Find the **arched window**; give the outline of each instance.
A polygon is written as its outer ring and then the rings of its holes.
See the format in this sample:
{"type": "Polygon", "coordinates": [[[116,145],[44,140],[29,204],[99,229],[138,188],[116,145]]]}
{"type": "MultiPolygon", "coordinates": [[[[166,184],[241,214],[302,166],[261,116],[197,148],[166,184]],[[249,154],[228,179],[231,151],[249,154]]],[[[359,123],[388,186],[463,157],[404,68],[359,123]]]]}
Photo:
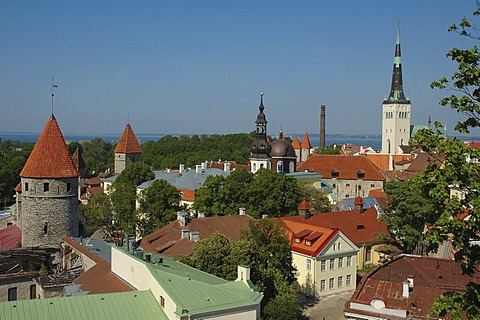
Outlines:
{"type": "Polygon", "coordinates": [[[257,167],[255,162],[254,164],[253,162],[253,171],[255,172],[256,171],[256,167],[257,167]]]}
{"type": "Polygon", "coordinates": [[[295,170],[295,165],[294,161],[290,161],[289,166],[289,172],[294,172],[295,170]]]}
{"type": "Polygon", "coordinates": [[[283,172],[283,164],[280,160],[278,163],[277,161],[277,172],[283,172]]]}

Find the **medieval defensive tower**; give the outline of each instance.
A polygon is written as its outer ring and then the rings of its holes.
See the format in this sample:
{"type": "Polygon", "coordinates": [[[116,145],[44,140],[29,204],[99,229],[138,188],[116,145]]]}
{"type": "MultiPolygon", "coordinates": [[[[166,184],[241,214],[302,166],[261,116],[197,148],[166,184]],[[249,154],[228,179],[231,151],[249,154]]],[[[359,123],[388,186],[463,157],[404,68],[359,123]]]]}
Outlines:
{"type": "Polygon", "coordinates": [[[118,142],[114,152],[115,162],[115,174],[119,174],[129,165],[141,161],[141,155],[142,151],[139,143],[129,123],[127,123],[125,128],[119,141],[118,142]]]}
{"type": "Polygon", "coordinates": [[[21,221],[22,231],[22,247],[28,247],[42,245],[51,245],[56,246],[61,244],[64,236],[78,236],[78,181],[79,173],[73,162],[63,136],[53,113],[41,134],[20,175],[21,179],[22,199],[21,221]]]}

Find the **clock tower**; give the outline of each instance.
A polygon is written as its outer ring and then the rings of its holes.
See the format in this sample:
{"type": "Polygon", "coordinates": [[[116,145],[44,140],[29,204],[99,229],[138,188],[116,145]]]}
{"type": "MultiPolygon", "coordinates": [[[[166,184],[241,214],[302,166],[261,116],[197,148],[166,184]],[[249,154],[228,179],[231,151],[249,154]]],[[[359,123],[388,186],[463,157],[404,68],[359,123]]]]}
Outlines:
{"type": "Polygon", "coordinates": [[[263,102],[263,91],[260,94],[261,99],[259,109],[259,113],[255,122],[256,126],[256,134],[255,139],[251,147],[251,154],[250,158],[251,172],[255,173],[257,171],[262,168],[270,169],[270,152],[271,146],[267,139],[267,122],[266,117],[264,113],[265,108],[263,102]]]}

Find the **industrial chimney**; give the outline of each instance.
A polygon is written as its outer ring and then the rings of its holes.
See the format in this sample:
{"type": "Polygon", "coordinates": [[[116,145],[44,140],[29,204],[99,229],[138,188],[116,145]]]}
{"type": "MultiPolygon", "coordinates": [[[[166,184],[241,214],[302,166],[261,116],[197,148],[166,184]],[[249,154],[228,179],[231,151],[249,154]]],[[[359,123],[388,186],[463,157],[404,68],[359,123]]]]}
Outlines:
{"type": "Polygon", "coordinates": [[[325,105],[321,105],[320,110],[320,140],[319,147],[320,149],[324,149],[325,147],[325,105]]]}

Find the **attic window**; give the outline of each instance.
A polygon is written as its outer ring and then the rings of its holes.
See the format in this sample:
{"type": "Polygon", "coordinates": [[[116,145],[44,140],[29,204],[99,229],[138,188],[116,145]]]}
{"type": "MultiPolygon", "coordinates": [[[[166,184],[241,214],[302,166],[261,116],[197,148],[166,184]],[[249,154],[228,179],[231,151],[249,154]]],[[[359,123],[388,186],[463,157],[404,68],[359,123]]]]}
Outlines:
{"type": "Polygon", "coordinates": [[[334,168],[331,172],[332,178],[338,178],[339,176],[339,171],[335,169],[334,168]]]}
{"type": "Polygon", "coordinates": [[[359,225],[357,225],[357,230],[365,229],[365,226],[361,224],[359,225]]]}
{"type": "Polygon", "coordinates": [[[299,238],[295,238],[295,242],[297,243],[300,243],[301,241],[301,239],[299,238]]]}
{"type": "Polygon", "coordinates": [[[357,173],[357,179],[364,179],[365,175],[365,172],[361,171],[360,169],[357,173]]]}
{"type": "Polygon", "coordinates": [[[49,183],[44,183],[43,186],[44,192],[48,192],[49,190],[49,183]]]}
{"type": "Polygon", "coordinates": [[[306,240],[305,244],[308,246],[311,246],[311,241],[307,240],[306,240]]]}

